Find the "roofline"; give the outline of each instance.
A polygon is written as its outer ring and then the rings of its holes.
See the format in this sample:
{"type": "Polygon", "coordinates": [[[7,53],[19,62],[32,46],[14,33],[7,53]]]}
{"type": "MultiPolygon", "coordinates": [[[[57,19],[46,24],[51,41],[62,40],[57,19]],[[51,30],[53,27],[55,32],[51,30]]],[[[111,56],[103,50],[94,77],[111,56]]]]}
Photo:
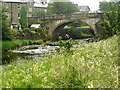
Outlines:
{"type": "Polygon", "coordinates": [[[91,8],[87,5],[82,5],[82,6],[77,6],[80,7],[85,6],[83,7],[88,7],[89,11],[90,9],[91,8]]]}
{"type": "MultiPolygon", "coordinates": [[[[90,7],[88,5],[80,5],[83,6],[90,7]]],[[[80,7],[80,6],[79,5],[79,7],[80,7]]]]}

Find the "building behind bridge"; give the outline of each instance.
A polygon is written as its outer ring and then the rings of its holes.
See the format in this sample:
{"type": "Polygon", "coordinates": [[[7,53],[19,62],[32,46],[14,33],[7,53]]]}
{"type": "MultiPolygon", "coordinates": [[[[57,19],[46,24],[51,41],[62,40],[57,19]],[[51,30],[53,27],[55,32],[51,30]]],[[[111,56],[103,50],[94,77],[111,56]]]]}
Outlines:
{"type": "Polygon", "coordinates": [[[42,6],[44,7],[44,6],[47,2],[47,0],[41,0],[38,2],[34,2],[34,0],[4,0],[0,1],[0,3],[3,3],[1,4],[5,6],[6,15],[8,16],[9,23],[11,27],[11,28],[20,27],[19,18],[20,20],[20,11],[23,6],[26,7],[27,11],[27,17],[31,17],[32,15],[32,11],[33,13],[34,9],[38,8],[42,6]],[[36,5],[39,4],[39,6],[36,5]],[[41,3],[41,6],[40,5],[41,3]]]}
{"type": "Polygon", "coordinates": [[[89,6],[79,6],[79,11],[82,13],[88,13],[90,10],[89,6]]]}

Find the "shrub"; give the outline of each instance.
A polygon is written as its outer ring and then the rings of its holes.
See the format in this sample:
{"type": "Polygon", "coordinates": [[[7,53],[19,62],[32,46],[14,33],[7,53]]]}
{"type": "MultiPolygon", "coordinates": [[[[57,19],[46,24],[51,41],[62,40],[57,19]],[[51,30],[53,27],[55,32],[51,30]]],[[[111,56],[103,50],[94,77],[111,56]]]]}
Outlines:
{"type": "Polygon", "coordinates": [[[66,51],[70,51],[70,47],[71,48],[73,44],[74,44],[76,43],[72,40],[74,39],[70,39],[65,41],[61,40],[58,42],[58,45],[64,47],[66,51]]]}
{"type": "Polygon", "coordinates": [[[101,21],[100,26],[102,32],[102,36],[103,38],[106,37],[104,38],[112,36],[120,32],[120,27],[119,29],[120,23],[120,19],[119,21],[120,17],[120,9],[118,5],[116,4],[118,3],[110,2],[108,4],[108,8],[107,12],[104,13],[104,19],[105,20],[101,21]]]}

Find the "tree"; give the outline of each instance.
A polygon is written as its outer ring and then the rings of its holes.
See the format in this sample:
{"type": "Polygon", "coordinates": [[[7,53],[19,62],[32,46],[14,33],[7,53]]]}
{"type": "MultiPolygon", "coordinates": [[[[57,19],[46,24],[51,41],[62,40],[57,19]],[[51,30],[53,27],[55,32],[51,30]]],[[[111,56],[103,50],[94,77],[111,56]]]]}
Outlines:
{"type": "Polygon", "coordinates": [[[23,29],[27,28],[28,23],[27,18],[27,11],[26,7],[23,6],[21,9],[20,14],[20,20],[21,28],[23,29]]]}
{"type": "Polygon", "coordinates": [[[35,9],[33,12],[32,16],[44,16],[45,14],[45,13],[44,9],[35,9]]]}
{"type": "Polygon", "coordinates": [[[5,12],[5,6],[1,5],[0,8],[1,8],[0,11],[1,12],[3,13],[0,13],[0,18],[1,16],[0,20],[1,18],[0,22],[1,26],[0,24],[0,29],[2,29],[2,40],[11,40],[13,36],[10,30],[8,19],[8,17],[5,12]]]}
{"type": "Polygon", "coordinates": [[[77,5],[76,5],[71,2],[54,2],[50,4],[49,3],[47,10],[49,14],[71,14],[78,11],[78,9],[77,5]]]}
{"type": "Polygon", "coordinates": [[[99,5],[100,11],[105,12],[109,11],[108,10],[109,2],[105,1],[101,2],[99,2],[99,5]]]}
{"type": "Polygon", "coordinates": [[[109,2],[108,5],[108,11],[104,13],[104,20],[102,21],[100,27],[101,25],[101,29],[103,33],[104,34],[108,36],[112,36],[120,32],[120,27],[119,29],[120,23],[120,6],[119,8],[118,3],[113,2],[109,2]]]}

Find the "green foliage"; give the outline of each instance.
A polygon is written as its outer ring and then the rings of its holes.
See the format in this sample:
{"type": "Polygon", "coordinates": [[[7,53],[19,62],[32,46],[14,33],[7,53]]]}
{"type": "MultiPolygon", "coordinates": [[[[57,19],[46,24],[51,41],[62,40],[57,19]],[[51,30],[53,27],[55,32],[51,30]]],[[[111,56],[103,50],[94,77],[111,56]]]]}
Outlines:
{"type": "Polygon", "coordinates": [[[40,28],[30,28],[32,29],[28,28],[23,29],[25,30],[19,30],[18,32],[18,36],[17,34],[18,39],[32,40],[37,40],[41,39],[46,40],[47,36],[46,32],[46,28],[44,27],[40,28]]]}
{"type": "Polygon", "coordinates": [[[2,40],[13,40],[13,36],[14,37],[9,27],[8,18],[5,12],[5,6],[1,5],[3,6],[0,6],[1,10],[0,8],[0,12],[3,12],[1,13],[0,14],[1,17],[0,20],[1,18],[0,23],[1,23],[0,27],[2,30],[2,40]]]}
{"type": "Polygon", "coordinates": [[[52,47],[53,43],[51,41],[47,41],[43,44],[46,45],[51,45],[52,47]]]}
{"type": "Polygon", "coordinates": [[[17,29],[10,29],[9,32],[10,36],[10,40],[14,40],[17,39],[17,31],[18,33],[17,29]]]}
{"type": "Polygon", "coordinates": [[[73,39],[80,38],[81,37],[81,33],[80,30],[74,27],[73,27],[71,28],[70,28],[68,32],[69,36],[73,38],[73,39]]]}
{"type": "Polygon", "coordinates": [[[78,26],[77,28],[79,29],[84,28],[90,28],[90,26],[78,26]]]}
{"type": "Polygon", "coordinates": [[[58,45],[64,47],[67,52],[69,52],[71,47],[74,46],[72,45],[76,43],[72,40],[74,39],[70,39],[65,41],[60,39],[60,42],[59,40],[58,45]]]}
{"type": "Polygon", "coordinates": [[[2,49],[3,51],[7,51],[13,49],[15,49],[21,46],[29,45],[38,44],[38,45],[43,43],[43,40],[17,40],[13,41],[6,41],[0,42],[1,44],[2,42],[2,49]]]}
{"type": "Polygon", "coordinates": [[[93,31],[89,26],[85,25],[72,25],[72,24],[68,26],[67,29],[69,30],[67,30],[69,38],[78,39],[89,37],[93,37],[94,33],[93,31]],[[77,27],[77,28],[76,29],[76,27],[77,27]]]}
{"type": "Polygon", "coordinates": [[[52,5],[53,4],[48,4],[47,9],[47,15],[52,15],[53,14],[52,5]]]}
{"type": "Polygon", "coordinates": [[[5,12],[5,6],[1,6],[0,8],[3,8],[1,9],[2,11],[1,12],[3,13],[0,13],[2,18],[2,29],[7,30],[9,29],[8,25],[9,26],[8,22],[8,18],[5,12]]]}
{"type": "Polygon", "coordinates": [[[74,4],[71,2],[55,2],[51,4],[50,3],[47,9],[49,15],[50,14],[71,14],[78,11],[78,7],[74,4]]]}
{"type": "Polygon", "coordinates": [[[108,9],[106,13],[104,13],[104,20],[102,21],[100,26],[102,31],[102,35],[107,36],[112,36],[120,32],[120,26],[119,28],[120,24],[120,9],[117,3],[109,2],[108,7],[108,9]]]}
{"type": "Polygon", "coordinates": [[[105,12],[107,12],[108,11],[109,3],[110,2],[104,1],[100,2],[99,1],[99,5],[100,11],[105,12]]]}
{"type": "Polygon", "coordinates": [[[11,88],[59,88],[118,88],[118,40],[118,36],[114,36],[114,37],[95,43],[85,44],[80,44],[75,47],[71,48],[74,50],[73,54],[69,54],[65,56],[63,52],[57,53],[58,52],[52,53],[51,59],[50,57],[45,57],[45,58],[44,62],[43,60],[42,62],[40,57],[33,58],[29,60],[24,59],[18,63],[19,62],[14,62],[8,65],[2,66],[2,88],[10,87],[11,88]]]}
{"type": "Polygon", "coordinates": [[[28,23],[27,16],[27,11],[26,7],[23,6],[20,11],[20,20],[21,28],[23,29],[27,28],[28,23]]]}

